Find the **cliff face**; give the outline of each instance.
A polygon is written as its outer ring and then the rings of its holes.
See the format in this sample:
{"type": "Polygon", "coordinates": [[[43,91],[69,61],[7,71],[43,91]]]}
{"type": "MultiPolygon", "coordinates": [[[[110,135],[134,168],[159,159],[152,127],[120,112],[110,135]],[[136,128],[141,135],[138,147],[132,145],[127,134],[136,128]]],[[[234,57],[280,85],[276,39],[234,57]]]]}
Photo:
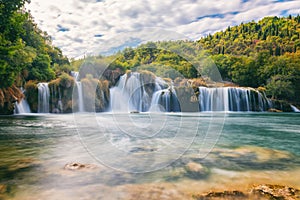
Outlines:
{"type": "Polygon", "coordinates": [[[13,86],[6,88],[0,89],[0,115],[9,115],[14,113],[14,103],[18,101],[19,103],[24,96],[21,90],[15,86],[13,84],[13,86]]]}

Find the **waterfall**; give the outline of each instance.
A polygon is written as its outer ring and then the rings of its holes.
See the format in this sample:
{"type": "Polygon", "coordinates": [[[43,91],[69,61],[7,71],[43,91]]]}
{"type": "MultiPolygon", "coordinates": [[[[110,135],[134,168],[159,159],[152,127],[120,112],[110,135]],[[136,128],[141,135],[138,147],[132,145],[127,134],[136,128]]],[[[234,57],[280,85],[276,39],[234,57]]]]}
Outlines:
{"type": "Polygon", "coordinates": [[[38,113],[49,113],[49,107],[50,93],[48,85],[48,83],[39,83],[38,86],[38,113]]]}
{"type": "Polygon", "coordinates": [[[110,106],[112,111],[125,112],[137,111],[141,112],[143,111],[147,111],[149,106],[150,102],[149,96],[145,90],[143,82],[140,77],[140,73],[134,72],[132,73],[128,73],[121,76],[119,81],[116,87],[110,89],[110,106]]]}
{"type": "MultiPolygon", "coordinates": [[[[15,105],[14,114],[22,114],[31,113],[31,111],[28,103],[26,99],[24,97],[20,102],[16,102],[15,105]]],[[[21,90],[24,95],[25,90],[23,88],[19,89],[21,90]]]]}
{"type": "Polygon", "coordinates": [[[167,84],[160,78],[156,78],[151,82],[144,82],[143,78],[141,74],[137,72],[130,72],[121,76],[119,81],[116,86],[110,89],[110,108],[112,111],[123,112],[130,112],[134,111],[143,112],[149,111],[151,105],[151,101],[153,94],[156,90],[161,90],[167,84]]]}
{"type": "MultiPolygon", "coordinates": [[[[121,76],[116,86],[109,89],[109,107],[112,112],[142,112],[153,111],[180,112],[181,110],[179,99],[190,99],[193,97],[185,96],[189,93],[182,93],[173,87],[172,83],[167,84],[162,78],[156,77],[151,74],[142,72],[129,72],[121,76]],[[176,91],[184,97],[177,97],[176,91]]],[[[199,95],[195,96],[196,107],[198,102],[200,111],[226,111],[242,112],[257,111],[266,111],[272,107],[272,101],[267,98],[265,94],[251,88],[229,87],[221,87],[215,88],[199,87],[199,95]]],[[[78,72],[71,72],[71,75],[76,79],[76,87],[77,89],[74,97],[77,102],[79,112],[85,112],[82,83],[78,80],[79,74],[78,72]]],[[[104,91],[101,91],[102,97],[104,102],[104,91]]]]}
{"type": "Polygon", "coordinates": [[[31,113],[31,112],[28,102],[24,99],[23,99],[19,102],[20,103],[16,102],[15,107],[14,114],[22,114],[31,113]]]}
{"type": "Polygon", "coordinates": [[[151,111],[157,111],[176,112],[180,112],[180,105],[177,97],[176,92],[173,87],[169,87],[169,88],[156,91],[153,95],[152,101],[151,104],[151,111]]]}
{"type": "Polygon", "coordinates": [[[77,98],[78,108],[78,112],[83,112],[85,111],[84,106],[84,104],[83,91],[81,82],[79,80],[79,72],[71,71],[71,75],[75,80],[75,84],[76,84],[78,99],[77,98]]]}
{"type": "Polygon", "coordinates": [[[79,72],[73,71],[71,71],[70,74],[75,80],[76,81],[80,80],[79,79],[79,72]]]}
{"type": "Polygon", "coordinates": [[[300,110],[295,106],[294,105],[290,105],[293,111],[296,112],[300,112],[300,110]]]}
{"type": "Polygon", "coordinates": [[[199,105],[200,111],[239,111],[237,112],[244,111],[266,111],[270,106],[270,101],[266,98],[264,94],[249,88],[227,87],[213,88],[199,87],[199,105]]]}
{"type": "Polygon", "coordinates": [[[76,86],[78,94],[78,111],[80,112],[84,112],[84,105],[83,94],[82,85],[80,81],[76,81],[76,86]]]}

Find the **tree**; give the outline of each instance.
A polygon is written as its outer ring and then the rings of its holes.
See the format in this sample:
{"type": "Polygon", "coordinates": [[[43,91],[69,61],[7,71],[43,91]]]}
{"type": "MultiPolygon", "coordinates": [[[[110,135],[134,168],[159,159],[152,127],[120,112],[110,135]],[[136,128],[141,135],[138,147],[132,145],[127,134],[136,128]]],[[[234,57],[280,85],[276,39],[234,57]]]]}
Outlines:
{"type": "Polygon", "coordinates": [[[272,76],[270,81],[267,85],[266,87],[267,91],[267,94],[270,94],[272,99],[280,99],[284,98],[289,97],[289,99],[293,99],[294,95],[294,90],[293,85],[291,81],[288,81],[286,77],[278,76],[278,75],[276,76],[272,76]]]}

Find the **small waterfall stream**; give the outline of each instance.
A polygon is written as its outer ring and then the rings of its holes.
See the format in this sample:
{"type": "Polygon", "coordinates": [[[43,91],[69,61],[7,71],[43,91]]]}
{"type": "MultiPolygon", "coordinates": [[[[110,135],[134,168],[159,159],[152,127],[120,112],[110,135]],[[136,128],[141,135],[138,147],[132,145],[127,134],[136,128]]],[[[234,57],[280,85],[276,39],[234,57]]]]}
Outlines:
{"type": "Polygon", "coordinates": [[[15,105],[14,115],[15,114],[26,114],[31,113],[31,111],[27,101],[24,99],[22,99],[18,104],[18,101],[15,105]]]}
{"type": "Polygon", "coordinates": [[[300,112],[300,111],[296,106],[292,105],[291,106],[291,107],[294,112],[300,112]]]}
{"type": "Polygon", "coordinates": [[[170,88],[160,90],[154,93],[151,104],[151,110],[155,107],[154,111],[173,112],[180,112],[180,106],[179,102],[177,98],[176,92],[173,87],[168,87],[170,88]]]}
{"type": "Polygon", "coordinates": [[[50,93],[48,85],[48,83],[39,83],[38,86],[38,113],[49,113],[50,109],[49,103],[50,97],[50,93]]]}
{"type": "MultiPolygon", "coordinates": [[[[31,111],[28,103],[26,99],[24,97],[20,102],[16,102],[15,105],[14,114],[26,114],[31,113],[31,111]]],[[[19,89],[21,90],[24,95],[25,90],[23,88],[19,89]]]]}
{"type": "Polygon", "coordinates": [[[85,111],[84,106],[83,91],[81,82],[79,80],[79,72],[72,71],[71,74],[72,77],[74,77],[77,90],[78,98],[77,100],[78,104],[78,112],[83,112],[85,111]]]}

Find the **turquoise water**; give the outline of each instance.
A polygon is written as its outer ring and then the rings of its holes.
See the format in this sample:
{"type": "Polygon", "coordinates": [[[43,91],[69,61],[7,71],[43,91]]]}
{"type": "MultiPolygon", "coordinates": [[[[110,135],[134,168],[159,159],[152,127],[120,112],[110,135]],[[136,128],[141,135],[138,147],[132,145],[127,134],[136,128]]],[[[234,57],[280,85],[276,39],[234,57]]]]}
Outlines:
{"type": "Polygon", "coordinates": [[[106,114],[50,115],[37,115],[0,117],[0,198],[11,199],[143,199],[189,199],[194,192],[208,191],[212,189],[243,188],[250,184],[268,183],[289,185],[295,187],[300,187],[300,151],[300,115],[295,113],[200,113],[181,114],[177,113],[161,114],[136,114],[104,113],[106,114]],[[75,162],[86,164],[82,169],[74,170],[66,169],[65,164],[75,162]],[[136,196],[141,193],[147,196],[136,196]]]}

